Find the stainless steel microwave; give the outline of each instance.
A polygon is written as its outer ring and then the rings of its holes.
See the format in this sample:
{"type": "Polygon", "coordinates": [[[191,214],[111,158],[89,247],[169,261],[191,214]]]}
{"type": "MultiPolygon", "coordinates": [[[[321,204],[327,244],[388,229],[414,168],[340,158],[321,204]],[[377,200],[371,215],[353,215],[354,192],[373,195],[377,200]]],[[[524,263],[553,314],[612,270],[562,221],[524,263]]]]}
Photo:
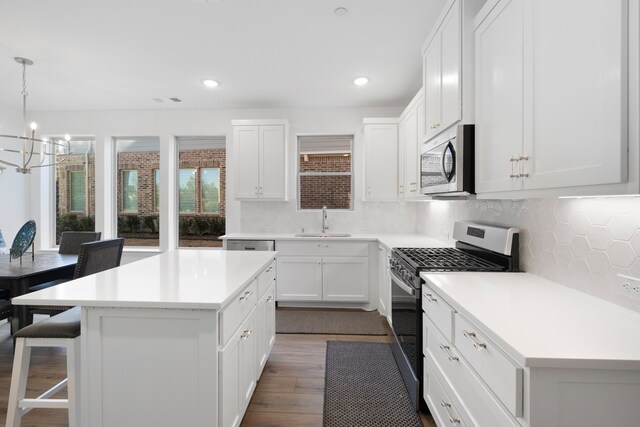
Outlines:
{"type": "Polygon", "coordinates": [[[455,136],[449,139],[435,144],[431,142],[423,145],[421,153],[420,168],[420,190],[422,195],[443,196],[466,196],[475,192],[474,185],[474,125],[457,125],[455,136]]]}

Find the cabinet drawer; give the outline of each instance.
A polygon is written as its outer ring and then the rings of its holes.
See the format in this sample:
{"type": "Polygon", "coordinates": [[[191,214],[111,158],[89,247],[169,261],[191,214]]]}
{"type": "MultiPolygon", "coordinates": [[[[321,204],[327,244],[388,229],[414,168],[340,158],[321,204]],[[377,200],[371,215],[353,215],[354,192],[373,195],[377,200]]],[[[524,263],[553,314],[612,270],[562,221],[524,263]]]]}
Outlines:
{"type": "Polygon", "coordinates": [[[426,359],[433,369],[437,369],[448,382],[463,404],[470,415],[478,426],[511,427],[520,427],[517,422],[499,402],[479,379],[455,347],[447,340],[441,334],[429,320],[425,319],[424,324],[427,336],[427,349],[425,353],[426,359]]]}
{"type": "Polygon", "coordinates": [[[257,289],[258,293],[258,298],[262,297],[264,293],[270,286],[275,284],[276,278],[276,261],[274,260],[258,277],[257,289]]]}
{"type": "Polygon", "coordinates": [[[426,315],[448,340],[453,341],[453,323],[455,310],[445,302],[434,292],[426,285],[422,289],[422,308],[426,315]]]}
{"type": "Polygon", "coordinates": [[[472,427],[474,424],[468,421],[469,417],[463,412],[463,407],[457,401],[453,401],[450,396],[453,393],[446,393],[444,388],[439,379],[436,375],[433,368],[429,363],[426,358],[423,359],[424,367],[424,373],[425,379],[423,389],[424,398],[428,405],[432,415],[435,419],[438,426],[447,426],[451,425],[472,427]]]}
{"type": "Polygon", "coordinates": [[[322,256],[326,255],[333,256],[368,256],[368,243],[354,242],[329,242],[326,239],[322,240],[317,240],[301,242],[299,241],[280,241],[276,242],[276,249],[280,255],[301,256],[322,256]]]}
{"type": "Polygon", "coordinates": [[[454,342],[456,347],[471,366],[511,413],[516,417],[522,417],[523,391],[523,369],[513,361],[471,323],[463,317],[456,313],[455,318],[455,338],[454,342]]]}
{"type": "Polygon", "coordinates": [[[221,342],[221,345],[224,345],[234,332],[240,325],[244,319],[251,311],[255,307],[257,300],[257,281],[253,281],[250,285],[245,288],[240,294],[236,296],[233,302],[222,311],[220,316],[221,330],[220,338],[221,342]]]}

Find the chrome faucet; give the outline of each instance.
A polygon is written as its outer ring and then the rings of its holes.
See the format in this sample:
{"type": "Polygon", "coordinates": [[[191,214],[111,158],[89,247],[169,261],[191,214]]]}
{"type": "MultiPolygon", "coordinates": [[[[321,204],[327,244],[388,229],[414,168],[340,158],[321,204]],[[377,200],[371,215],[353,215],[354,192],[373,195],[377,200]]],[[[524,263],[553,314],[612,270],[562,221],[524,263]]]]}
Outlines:
{"type": "Polygon", "coordinates": [[[327,207],[326,205],[322,207],[322,233],[325,233],[329,228],[327,225],[327,207]]]}

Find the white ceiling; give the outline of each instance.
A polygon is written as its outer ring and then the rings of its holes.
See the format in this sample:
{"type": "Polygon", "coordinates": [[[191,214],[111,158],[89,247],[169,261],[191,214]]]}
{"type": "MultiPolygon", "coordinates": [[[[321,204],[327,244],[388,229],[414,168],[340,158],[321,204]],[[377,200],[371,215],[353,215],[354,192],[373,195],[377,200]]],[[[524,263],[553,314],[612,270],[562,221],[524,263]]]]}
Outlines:
{"type": "Polygon", "coordinates": [[[71,111],[75,110],[183,108],[267,108],[396,106],[406,104],[421,85],[421,47],[446,0],[208,0],[19,0],[3,0],[0,4],[0,103],[21,106],[21,66],[12,59],[18,55],[33,60],[35,65],[27,69],[29,110],[71,111]],[[360,74],[372,78],[368,87],[356,87],[351,81],[360,74]],[[206,90],[200,82],[206,78],[218,79],[220,87],[206,90]],[[179,97],[183,103],[157,103],[151,99],[179,97]],[[340,18],[332,13],[338,7],[346,7],[350,13],[340,18]]]}

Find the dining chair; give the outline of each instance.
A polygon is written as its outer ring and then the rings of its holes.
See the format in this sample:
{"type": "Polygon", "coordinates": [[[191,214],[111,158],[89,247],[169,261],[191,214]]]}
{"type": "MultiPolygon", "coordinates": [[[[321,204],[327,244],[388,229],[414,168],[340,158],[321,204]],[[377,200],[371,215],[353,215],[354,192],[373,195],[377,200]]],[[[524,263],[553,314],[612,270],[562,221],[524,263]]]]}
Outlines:
{"type": "MultiPolygon", "coordinates": [[[[89,242],[81,244],[73,280],[116,267],[120,265],[124,243],[124,238],[111,239],[89,242]]],[[[32,320],[33,314],[55,315],[71,308],[67,306],[50,306],[38,305],[36,306],[29,306],[29,320],[32,320]]]]}
{"type": "MultiPolygon", "coordinates": [[[[64,307],[64,312],[54,315],[43,321],[27,326],[16,333],[15,351],[7,411],[7,426],[16,427],[20,425],[22,416],[34,408],[53,408],[68,409],[70,427],[80,426],[80,403],[81,393],[80,386],[81,364],[80,360],[81,314],[80,307],[64,307]],[[67,365],[67,378],[52,387],[36,398],[25,398],[32,347],[62,347],[66,349],[67,365]],[[52,399],[53,396],[65,387],[67,388],[67,399],[52,399]]],[[[119,266],[123,250],[124,238],[83,243],[80,250],[74,278],[80,278],[119,266]]]]}

